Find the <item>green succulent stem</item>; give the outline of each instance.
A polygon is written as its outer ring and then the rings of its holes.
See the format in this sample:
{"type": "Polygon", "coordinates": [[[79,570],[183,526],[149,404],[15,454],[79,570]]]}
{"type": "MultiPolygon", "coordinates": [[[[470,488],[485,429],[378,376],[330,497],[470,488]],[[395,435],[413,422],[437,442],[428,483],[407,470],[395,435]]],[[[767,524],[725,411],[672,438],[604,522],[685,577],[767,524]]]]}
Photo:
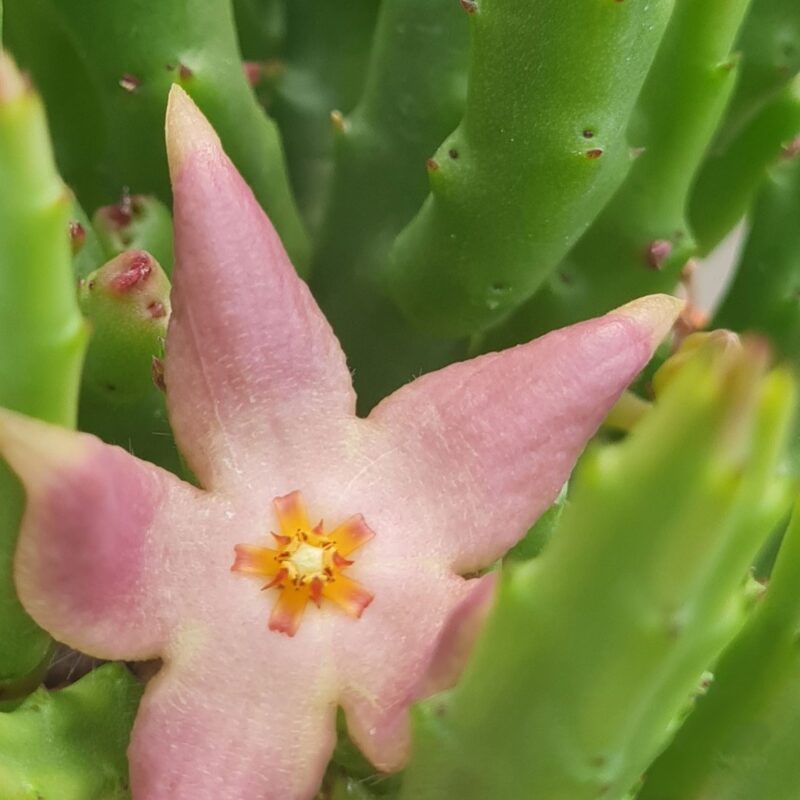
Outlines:
{"type": "Polygon", "coordinates": [[[706,349],[684,367],[652,411],[623,443],[594,448],[583,460],[557,530],[541,557],[506,570],[494,609],[464,675],[453,691],[425,702],[416,710],[413,751],[401,794],[402,800],[423,800],[456,797],[466,800],[541,798],[571,800],[620,797],[629,791],[676,727],[705,670],[742,625],[750,601],[743,586],[752,558],[789,505],[788,481],[776,478],[794,406],[794,383],[783,370],[764,374],[764,350],[755,345],[720,351],[706,349]]]}
{"type": "Polygon", "coordinates": [[[46,99],[61,150],[63,171],[85,208],[91,211],[118,198],[125,187],[136,193],[151,193],[169,203],[170,193],[163,132],[163,122],[168,91],[173,82],[179,82],[204,111],[221,136],[225,148],[250,185],[277,228],[298,270],[308,265],[308,243],[289,185],[278,130],[259,106],[243,72],[230,3],[225,0],[129,0],[123,5],[93,0],[6,0],[6,31],[11,48],[34,75],[46,99]],[[56,64],[45,42],[56,39],[65,62],[56,64]],[[94,144],[90,168],[85,168],[87,141],[94,144]],[[77,94],[82,96],[80,114],[73,106],[77,94]]]}
{"type": "Polygon", "coordinates": [[[782,151],[800,134],[800,79],[795,79],[753,119],[743,126],[739,132],[723,146],[714,147],[697,178],[690,202],[690,221],[702,254],[710,253],[747,213],[768,170],[781,156],[782,151]]]}
{"type": "Polygon", "coordinates": [[[796,744],[800,735],[800,650],[798,643],[800,620],[800,507],[796,506],[792,521],[783,542],[764,597],[743,631],[724,653],[714,671],[714,679],[707,694],[702,697],[670,746],[648,772],[640,800],[738,800],[742,798],[778,798],[792,800],[800,795],[800,764],[796,757],[796,744]]]}
{"type": "Polygon", "coordinates": [[[312,273],[312,288],[343,345],[353,372],[363,411],[413,376],[442,365],[464,351],[462,346],[420,335],[410,328],[380,286],[379,275],[384,268],[392,240],[417,211],[427,192],[425,162],[442,140],[457,124],[464,107],[469,36],[466,16],[454,0],[382,0],[364,91],[354,111],[338,121],[331,193],[317,243],[312,273]]]}
{"type": "MultiPolygon", "coordinates": [[[[73,202],[55,167],[42,103],[6,56],[0,52],[0,196],[0,339],[0,405],[55,423],[75,426],[79,380],[87,333],[77,305],[72,274],[72,258],[68,227],[73,202]]],[[[0,699],[10,699],[30,687],[29,674],[38,672],[51,647],[51,638],[37,627],[20,606],[12,582],[12,559],[24,503],[23,489],[5,466],[0,464],[0,669],[0,699]]]]}
{"type": "Polygon", "coordinates": [[[63,690],[51,691],[42,688],[30,696],[13,713],[0,713],[0,795],[6,800],[129,800],[128,769],[125,754],[135,714],[143,689],[122,664],[106,664],[63,690]]]}
{"type": "Polygon", "coordinates": [[[631,158],[626,132],[633,107],[652,62],[673,7],[673,0],[642,3],[570,0],[478,0],[462,4],[470,13],[472,39],[467,106],[462,122],[429,162],[430,195],[420,212],[396,241],[386,278],[394,298],[417,327],[443,335],[471,335],[501,320],[533,294],[618,188],[627,173],[631,158]]]}
{"type": "Polygon", "coordinates": [[[331,112],[350,113],[361,95],[379,6],[378,0],[351,0],[345,3],[332,3],[328,0],[292,0],[287,6],[287,33],[282,57],[283,67],[270,108],[283,136],[292,184],[300,206],[311,228],[316,229],[320,223],[333,166],[334,136],[331,112]]]}
{"type": "Polygon", "coordinates": [[[796,79],[800,69],[800,5],[792,0],[754,0],[738,38],[739,76],[736,89],[707,160],[697,179],[690,205],[690,214],[695,237],[703,254],[709,253],[745,215],[766,172],[779,156],[782,147],[800,133],[800,86],[796,79]]]}
{"type": "Polygon", "coordinates": [[[751,8],[738,39],[737,48],[741,55],[740,72],[735,93],[728,109],[724,125],[719,134],[719,143],[722,147],[733,138],[773,100],[800,71],[800,5],[792,0],[753,0],[751,8]]]}
{"type": "Polygon", "coordinates": [[[676,0],[675,9],[638,103],[628,135],[631,143],[641,150],[618,193],[538,293],[495,332],[488,334],[483,346],[491,349],[527,340],[546,331],[598,315],[641,295],[673,290],[683,267],[697,249],[687,218],[687,207],[692,184],[725,110],[736,81],[737,72],[732,49],[751,0],[676,0]]]}
{"type": "Polygon", "coordinates": [[[80,404],[80,428],[98,435],[106,441],[123,447],[138,456],[178,473],[181,466],[167,417],[163,386],[159,387],[160,367],[170,310],[170,281],[157,261],[147,251],[127,249],[81,281],[79,296],[81,308],[93,330],[82,381],[80,404]]]}
{"type": "Polygon", "coordinates": [[[73,274],[79,280],[98,268],[106,259],[104,250],[88,216],[74,197],[68,227],[73,257],[73,274]]]}
{"type": "Polygon", "coordinates": [[[169,209],[155,197],[139,195],[123,195],[119,202],[97,209],[93,216],[93,227],[105,256],[104,260],[111,259],[127,250],[146,250],[153,256],[167,275],[171,276],[174,258],[172,217],[169,209]]]}
{"type": "Polygon", "coordinates": [[[756,200],[751,217],[749,231],[735,276],[715,317],[715,326],[739,330],[757,331],[768,336],[780,355],[800,365],[800,308],[797,303],[800,290],[800,157],[788,157],[772,169],[756,200]]]}
{"type": "Polygon", "coordinates": [[[286,29],[286,10],[284,0],[233,0],[233,8],[240,49],[244,58],[259,61],[277,57],[283,45],[286,29]]]}

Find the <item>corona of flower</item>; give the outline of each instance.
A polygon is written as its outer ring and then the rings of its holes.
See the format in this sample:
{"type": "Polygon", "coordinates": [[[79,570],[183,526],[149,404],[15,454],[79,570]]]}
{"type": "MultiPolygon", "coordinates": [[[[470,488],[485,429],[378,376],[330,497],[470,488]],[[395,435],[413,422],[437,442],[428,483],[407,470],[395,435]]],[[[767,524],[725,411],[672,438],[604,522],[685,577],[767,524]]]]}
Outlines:
{"type": "Polygon", "coordinates": [[[312,528],[300,492],[296,491],[273,501],[281,533],[271,532],[278,549],[245,544],[235,545],[236,557],[231,570],[270,580],[262,589],[276,588],[281,592],[269,621],[269,629],[292,636],[296,633],[309,600],[320,606],[324,599],[332,602],[352,617],[358,618],[373,599],[373,595],[344,572],[353,562],[347,558],[374,535],[360,514],[352,517],[326,534],[322,520],[312,528]]]}
{"type": "Polygon", "coordinates": [[[147,686],[128,749],[134,800],[306,800],[315,796],[334,745],[337,707],[344,708],[351,736],[380,770],[402,767],[408,748],[408,706],[421,692],[436,689],[426,675],[438,641],[460,639],[445,624],[485,591],[485,579],[464,579],[496,562],[554,499],[588,438],[672,324],[680,303],[655,296],[500,354],[487,355],[422,377],[386,398],[365,420],[357,417],[350,373],[336,338],[304,284],[297,278],[271,225],[222,149],[214,132],[186,94],[174,88],[168,109],[167,138],[174,193],[176,264],[164,370],[170,421],[179,446],[201,489],[88,435],[70,432],[7,412],[0,414],[0,450],[25,484],[28,501],[14,567],[18,592],[30,614],[59,640],[102,659],[163,659],[162,671],[147,686]]]}

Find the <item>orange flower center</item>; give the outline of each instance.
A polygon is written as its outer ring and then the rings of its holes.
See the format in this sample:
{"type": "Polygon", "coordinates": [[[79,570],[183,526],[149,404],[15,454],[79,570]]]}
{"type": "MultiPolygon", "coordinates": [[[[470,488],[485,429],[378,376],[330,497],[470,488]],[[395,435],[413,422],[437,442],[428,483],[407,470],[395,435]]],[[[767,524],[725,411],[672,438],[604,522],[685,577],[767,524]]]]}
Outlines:
{"type": "Polygon", "coordinates": [[[323,599],[327,599],[353,617],[359,618],[374,596],[343,572],[354,563],[348,557],[375,535],[360,514],[351,517],[328,533],[323,532],[323,522],[311,528],[300,492],[296,491],[273,501],[281,533],[271,532],[278,549],[242,544],[235,546],[236,558],[230,570],[270,580],[262,589],[278,589],[280,593],[270,618],[268,629],[295,636],[309,600],[320,606],[323,599]]]}

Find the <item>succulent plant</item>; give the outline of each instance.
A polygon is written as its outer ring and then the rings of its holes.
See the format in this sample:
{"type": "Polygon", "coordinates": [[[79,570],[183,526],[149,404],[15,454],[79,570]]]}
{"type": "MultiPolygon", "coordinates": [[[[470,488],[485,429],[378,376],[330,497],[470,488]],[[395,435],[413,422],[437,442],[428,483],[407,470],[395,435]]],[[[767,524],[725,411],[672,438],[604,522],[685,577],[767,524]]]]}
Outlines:
{"type": "Polygon", "coordinates": [[[800,358],[800,7],[794,0],[291,0],[0,0],[0,229],[0,800],[800,800],[800,665],[797,658],[800,458],[795,374],[800,358]],[[742,244],[728,263],[732,277],[711,301],[696,288],[709,254],[737,228],[742,244]]]}

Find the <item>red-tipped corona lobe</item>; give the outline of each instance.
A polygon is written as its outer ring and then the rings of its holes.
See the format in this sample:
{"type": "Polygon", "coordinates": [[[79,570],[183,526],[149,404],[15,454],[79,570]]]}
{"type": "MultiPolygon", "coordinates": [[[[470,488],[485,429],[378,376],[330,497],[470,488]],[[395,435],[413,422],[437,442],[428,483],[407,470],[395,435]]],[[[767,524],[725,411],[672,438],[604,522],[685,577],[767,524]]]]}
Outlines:
{"type": "Polygon", "coordinates": [[[196,489],[99,441],[6,414],[0,418],[0,449],[25,482],[29,499],[16,562],[22,602],[55,636],[112,659],[161,655],[165,667],[147,687],[128,751],[135,800],[307,800],[315,795],[334,744],[336,704],[345,707],[351,736],[380,770],[401,767],[408,747],[407,706],[415,698],[448,618],[485,585],[459,576],[489,564],[519,538],[555,496],[588,438],[671,325],[680,307],[672,298],[652,297],[509,351],[459,364],[419,379],[388,398],[366,419],[357,419],[349,372],[337,341],[304,284],[297,278],[269,221],[224,153],[209,124],[186,95],[175,87],[169,102],[167,133],[175,205],[176,257],[173,304],[164,364],[170,416],[182,451],[204,488],[196,489]],[[274,610],[275,592],[230,570],[232,559],[255,568],[243,544],[275,550],[293,533],[282,528],[283,518],[324,533],[290,497],[300,490],[309,510],[329,521],[350,581],[309,590],[301,618],[296,608],[304,598],[289,596],[274,610]],[[282,498],[278,536],[272,538],[274,498],[282,498]]]}

